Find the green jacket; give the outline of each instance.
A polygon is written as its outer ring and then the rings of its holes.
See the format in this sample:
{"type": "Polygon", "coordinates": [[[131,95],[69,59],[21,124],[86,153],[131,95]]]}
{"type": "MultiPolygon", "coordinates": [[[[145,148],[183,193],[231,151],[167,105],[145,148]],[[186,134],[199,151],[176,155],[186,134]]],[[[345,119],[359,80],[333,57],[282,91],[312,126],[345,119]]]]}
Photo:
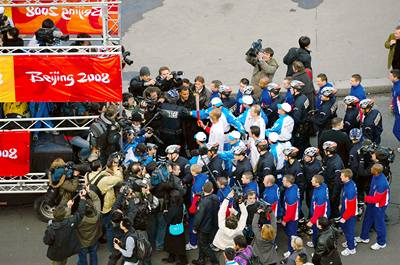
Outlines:
{"type": "Polygon", "coordinates": [[[90,217],[86,213],[82,219],[78,226],[78,237],[82,248],[92,246],[98,240],[102,233],[101,214],[101,203],[99,198],[95,192],[89,191],[89,196],[93,204],[95,211],[90,217]]]}
{"type": "Polygon", "coordinates": [[[394,57],[394,55],[396,44],[391,46],[390,45],[390,41],[392,40],[396,40],[396,39],[393,33],[391,34],[390,34],[386,42],[385,43],[385,48],[388,49],[389,49],[388,58],[388,62],[387,67],[389,70],[392,66],[392,62],[394,57]]]}

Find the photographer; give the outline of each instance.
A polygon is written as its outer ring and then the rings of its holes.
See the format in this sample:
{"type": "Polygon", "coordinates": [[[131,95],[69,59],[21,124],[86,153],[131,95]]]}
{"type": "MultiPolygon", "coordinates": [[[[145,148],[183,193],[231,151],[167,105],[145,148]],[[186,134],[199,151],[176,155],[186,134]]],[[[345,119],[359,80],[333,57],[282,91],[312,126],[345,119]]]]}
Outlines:
{"type": "Polygon", "coordinates": [[[140,68],[139,75],[132,78],[130,82],[130,85],[128,89],[131,94],[135,97],[140,97],[142,96],[145,89],[150,86],[154,86],[157,82],[155,80],[151,78],[150,69],[146,66],[144,66],[140,68]]]}
{"type": "Polygon", "coordinates": [[[253,218],[252,223],[252,230],[254,234],[254,240],[252,245],[254,255],[258,257],[260,262],[264,265],[277,264],[279,261],[278,256],[276,251],[275,240],[277,233],[277,228],[276,217],[272,210],[271,206],[265,209],[261,208],[257,210],[253,218]],[[271,220],[271,224],[266,224],[262,225],[261,230],[259,226],[260,214],[265,214],[269,215],[271,220]]]}
{"type": "Polygon", "coordinates": [[[155,86],[159,87],[160,88],[162,92],[167,92],[176,87],[177,82],[176,81],[173,74],[172,74],[170,70],[167,66],[163,66],[159,68],[159,74],[156,78],[156,82],[155,86]]]}
{"type": "Polygon", "coordinates": [[[67,264],[67,259],[72,256],[80,252],[80,245],[78,235],[76,230],[85,213],[86,207],[86,191],[82,189],[79,193],[80,200],[78,208],[74,215],[70,216],[69,213],[75,201],[69,200],[66,209],[65,204],[61,204],[56,207],[53,213],[54,219],[49,222],[44,235],[43,242],[48,246],[47,257],[51,260],[53,265],[63,265],[67,264]]]}
{"type": "MultiPolygon", "coordinates": [[[[17,28],[13,27],[9,29],[5,35],[3,35],[3,47],[7,47],[24,46],[24,44],[23,39],[19,37],[19,31],[17,28]]],[[[22,52],[21,50],[20,52],[22,52]]]]}
{"type": "Polygon", "coordinates": [[[272,82],[275,73],[279,66],[277,62],[273,57],[274,51],[269,47],[262,50],[256,50],[253,46],[246,53],[246,61],[254,67],[251,82],[254,88],[254,95],[259,99],[261,95],[261,88],[259,87],[259,83],[260,79],[264,77],[268,77],[269,81],[272,82]]]}
{"type": "Polygon", "coordinates": [[[11,18],[7,17],[4,13],[5,13],[5,8],[1,6],[0,9],[0,34],[3,34],[3,37],[5,34],[9,29],[14,27],[14,24],[11,18]]]}
{"type": "Polygon", "coordinates": [[[64,35],[58,28],[56,28],[54,23],[51,19],[47,18],[42,23],[42,28],[35,32],[35,36],[32,39],[28,45],[29,46],[61,46],[62,42],[62,41],[66,41],[70,39],[68,35],[64,35]]]}
{"type": "Polygon", "coordinates": [[[230,200],[230,199],[234,197],[234,192],[233,189],[223,201],[218,212],[218,230],[215,236],[213,241],[213,245],[222,250],[228,247],[234,247],[233,238],[238,235],[243,235],[243,230],[245,227],[248,214],[246,207],[244,203],[243,198],[239,198],[240,219],[236,215],[231,212],[227,218],[226,214],[230,200]]]}

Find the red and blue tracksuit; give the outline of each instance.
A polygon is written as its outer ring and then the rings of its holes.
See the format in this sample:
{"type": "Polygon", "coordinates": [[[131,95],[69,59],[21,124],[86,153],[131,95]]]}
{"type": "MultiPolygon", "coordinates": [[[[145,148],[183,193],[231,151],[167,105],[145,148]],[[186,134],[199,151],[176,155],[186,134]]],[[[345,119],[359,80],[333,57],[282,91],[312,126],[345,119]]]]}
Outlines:
{"type": "Polygon", "coordinates": [[[393,82],[392,94],[392,98],[393,110],[395,118],[395,120],[393,128],[393,133],[398,141],[400,141],[400,80],[393,82]]]}
{"type": "Polygon", "coordinates": [[[259,197],[259,188],[257,182],[253,181],[250,182],[250,183],[243,185],[243,195],[246,196],[248,192],[252,190],[252,191],[256,192],[256,196],[259,197]]]}
{"type": "Polygon", "coordinates": [[[386,177],[382,172],[380,175],[372,177],[369,194],[364,198],[365,203],[367,203],[367,206],[362,226],[362,229],[360,237],[365,240],[369,238],[369,232],[373,225],[377,234],[377,243],[380,245],[386,245],[386,227],[384,219],[385,219],[385,211],[389,202],[390,191],[389,190],[389,185],[386,177]]]}
{"type": "Polygon", "coordinates": [[[291,236],[293,236],[297,235],[297,225],[299,214],[299,206],[300,196],[298,187],[295,183],[291,187],[287,188],[286,188],[284,196],[284,207],[285,213],[283,217],[283,220],[286,224],[285,228],[285,232],[288,238],[288,250],[293,253],[293,249],[291,245],[291,236]]]}
{"type": "Polygon", "coordinates": [[[351,250],[355,248],[354,238],[355,234],[355,230],[357,210],[357,188],[355,182],[351,180],[344,184],[343,189],[342,195],[341,214],[342,219],[346,220],[346,222],[340,225],[343,231],[347,242],[347,248],[351,250]]]}
{"type": "Polygon", "coordinates": [[[311,197],[310,213],[310,217],[311,215],[310,221],[313,225],[312,228],[313,232],[312,237],[312,242],[313,242],[315,246],[317,242],[318,230],[318,229],[316,225],[318,218],[322,217],[326,217],[328,218],[330,214],[330,210],[329,193],[327,185],[323,182],[319,187],[315,187],[313,190],[312,199],[311,197]]]}
{"type": "Polygon", "coordinates": [[[191,205],[189,209],[190,216],[189,221],[189,240],[190,244],[194,246],[197,245],[197,235],[193,233],[193,229],[194,217],[197,210],[197,205],[201,198],[200,192],[201,193],[202,192],[202,188],[204,185],[208,180],[208,175],[201,173],[202,174],[195,175],[193,178],[193,184],[191,188],[191,205]]]}
{"type": "Polygon", "coordinates": [[[276,215],[274,216],[277,217],[278,211],[278,206],[279,202],[280,194],[279,188],[277,184],[274,184],[274,185],[267,187],[265,187],[263,195],[263,200],[269,204],[271,205],[272,212],[276,215]]]}

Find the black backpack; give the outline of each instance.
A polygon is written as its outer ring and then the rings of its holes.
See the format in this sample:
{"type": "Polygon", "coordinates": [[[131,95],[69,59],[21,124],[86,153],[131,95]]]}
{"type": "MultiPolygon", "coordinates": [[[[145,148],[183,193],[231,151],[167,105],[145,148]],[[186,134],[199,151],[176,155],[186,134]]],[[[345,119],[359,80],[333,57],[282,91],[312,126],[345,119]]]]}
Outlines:
{"type": "Polygon", "coordinates": [[[136,231],[135,231],[133,237],[134,235],[135,245],[135,255],[138,260],[142,261],[150,258],[152,254],[152,248],[151,244],[147,238],[142,234],[141,234],[136,231]]]}
{"type": "Polygon", "coordinates": [[[96,121],[91,124],[89,129],[90,135],[90,142],[91,146],[95,146],[100,148],[105,146],[107,142],[108,127],[107,124],[100,119],[97,119],[96,121]]]}

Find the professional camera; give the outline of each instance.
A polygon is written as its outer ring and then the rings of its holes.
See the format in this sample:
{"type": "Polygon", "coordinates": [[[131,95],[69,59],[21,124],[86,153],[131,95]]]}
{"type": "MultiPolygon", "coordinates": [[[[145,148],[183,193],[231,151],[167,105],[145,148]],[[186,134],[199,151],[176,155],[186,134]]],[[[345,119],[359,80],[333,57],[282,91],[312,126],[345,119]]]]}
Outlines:
{"type": "Polygon", "coordinates": [[[251,56],[256,57],[259,52],[262,52],[262,39],[259,39],[255,41],[251,44],[251,47],[246,54],[247,55],[251,56]]]}
{"type": "Polygon", "coordinates": [[[377,146],[374,151],[376,158],[379,162],[388,163],[393,163],[395,159],[395,153],[393,149],[388,147],[377,146]]]}
{"type": "Polygon", "coordinates": [[[123,60],[126,64],[131,65],[133,64],[133,60],[132,60],[128,58],[131,54],[131,52],[129,51],[123,51],[122,55],[123,59],[123,60]]]}
{"type": "Polygon", "coordinates": [[[65,35],[60,31],[55,28],[40,28],[35,34],[37,40],[39,44],[39,46],[53,46],[58,44],[62,41],[68,41],[69,39],[69,35],[65,35]]]}
{"type": "Polygon", "coordinates": [[[359,150],[358,152],[361,157],[365,157],[368,156],[370,157],[372,153],[374,153],[375,150],[377,146],[373,142],[368,139],[366,140],[365,140],[362,146],[359,150]]]}
{"type": "Polygon", "coordinates": [[[0,33],[3,34],[8,32],[8,30],[12,28],[9,23],[8,21],[8,17],[4,15],[0,15],[0,33]]]}
{"type": "Polygon", "coordinates": [[[243,189],[240,184],[235,183],[232,187],[232,189],[234,192],[234,197],[233,197],[236,202],[242,201],[244,196],[243,191],[243,189]]]}
{"type": "Polygon", "coordinates": [[[262,199],[259,199],[259,209],[263,211],[262,212],[268,213],[269,212],[272,210],[271,205],[262,199]]]}
{"type": "MultiPolygon", "coordinates": [[[[171,78],[174,83],[174,86],[177,87],[181,86],[183,82],[183,78],[181,77],[185,74],[184,73],[183,71],[174,71],[170,72],[170,74],[171,76],[172,74],[172,78],[171,78]]],[[[160,75],[156,77],[156,86],[160,87],[163,86],[166,79],[163,79],[160,75]]]]}

